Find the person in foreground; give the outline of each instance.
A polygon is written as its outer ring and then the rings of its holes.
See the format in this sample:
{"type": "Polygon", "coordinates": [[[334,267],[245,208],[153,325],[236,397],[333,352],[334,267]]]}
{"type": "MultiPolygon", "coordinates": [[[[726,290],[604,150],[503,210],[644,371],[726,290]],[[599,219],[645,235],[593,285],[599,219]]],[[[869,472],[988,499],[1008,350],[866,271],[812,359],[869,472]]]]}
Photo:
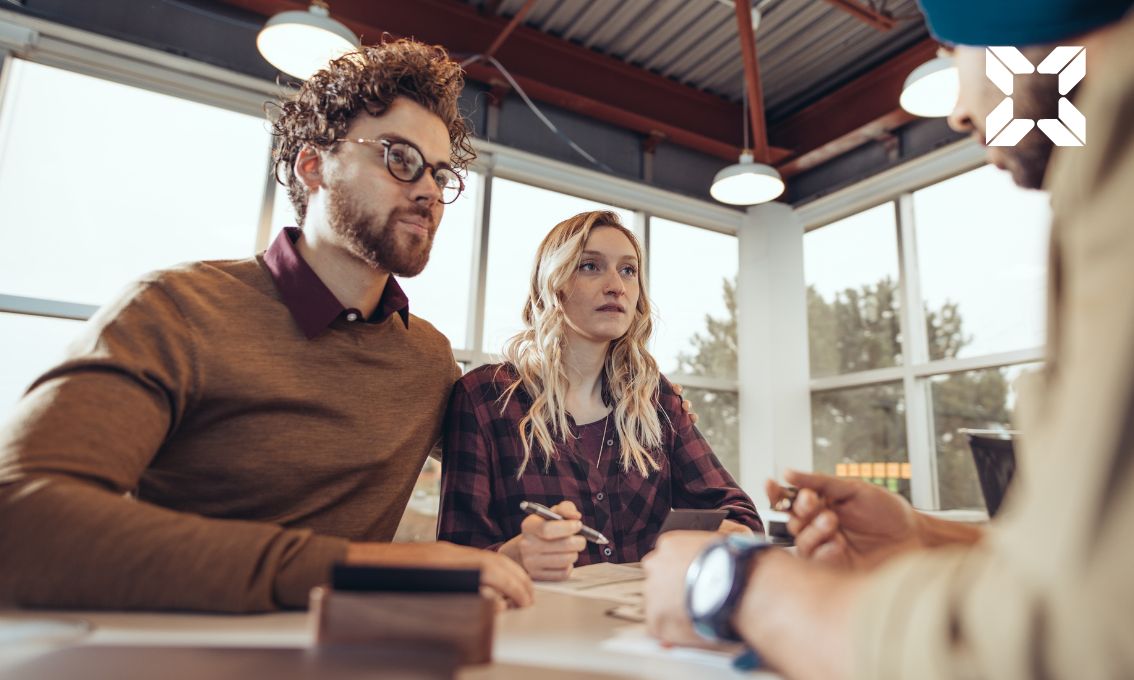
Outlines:
{"type": "MultiPolygon", "coordinates": [[[[985,139],[985,118],[1003,98],[984,77],[982,45],[1033,46],[1035,64],[1056,45],[1085,46],[1089,57],[1087,78],[1073,96],[1091,131],[1086,146],[1056,148],[1049,167],[1043,141],[1015,149],[999,149],[993,159],[1026,186],[1041,178],[1051,193],[1054,218],[1049,270],[1048,350],[1044,370],[1019,386],[1017,417],[1024,433],[1020,465],[1000,515],[984,530],[957,525],[916,513],[902,498],[863,483],[821,475],[789,474],[786,480],[800,487],[790,524],[804,560],[765,546],[713,543],[701,534],[663,536],[656,551],[645,558],[648,626],[655,635],[675,643],[696,641],[695,628],[711,636],[743,638],[769,664],[792,678],[945,678],[1134,677],[1134,543],[1129,538],[1134,528],[1134,301],[1128,293],[1134,283],[1134,224],[1130,216],[1130,191],[1134,184],[1134,24],[1129,0],[1052,0],[993,3],[921,0],[933,32],[954,45],[961,78],[961,98],[950,122],[985,139]]],[[[1042,77],[1016,77],[1014,100],[1041,102],[1042,77]]],[[[1051,97],[1041,118],[1057,119],[1056,97],[1051,97]]],[[[768,484],[773,502],[785,495],[780,485],[768,484]]]]}
{"type": "Polygon", "coordinates": [[[456,382],[445,421],[439,539],[498,551],[512,559],[538,580],[567,579],[573,567],[600,562],[637,562],[652,547],[665,516],[672,507],[727,509],[721,531],[747,532],[764,530],[753,503],[721,465],[646,348],[653,325],[643,274],[643,253],[635,237],[611,211],[581,213],[555,226],[540,244],[523,313],[524,330],[510,340],[504,350],[505,363],[478,367],[456,382]],[[565,520],[548,520],[520,511],[525,499],[553,507],[565,520]],[[601,532],[611,543],[602,546],[577,535],[582,524],[601,532]]]}
{"type": "Polygon", "coordinates": [[[192,263],[146,276],[93,317],[65,360],[34,382],[0,435],[0,602],[28,606],[201,610],[243,612],[306,606],[309,589],[327,580],[332,563],[479,567],[483,584],[517,605],[532,602],[531,579],[512,561],[495,553],[449,544],[390,544],[423,460],[439,437],[444,406],[459,371],[445,336],[409,311],[408,300],[391,274],[414,276],[425,266],[444,207],[461,192],[460,168],[472,157],[466,125],[457,110],[462,74],[442,49],[400,39],[347,54],[313,76],[282,106],[274,123],[278,166],[303,229],[284,230],[267,251],[247,260],[192,263]]]}

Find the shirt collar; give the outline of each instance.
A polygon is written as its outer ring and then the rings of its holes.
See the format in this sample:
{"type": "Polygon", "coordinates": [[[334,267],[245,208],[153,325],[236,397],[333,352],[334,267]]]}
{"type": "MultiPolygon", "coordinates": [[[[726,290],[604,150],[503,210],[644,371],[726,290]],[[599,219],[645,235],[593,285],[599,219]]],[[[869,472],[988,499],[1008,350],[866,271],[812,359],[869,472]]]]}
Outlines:
{"type": "MultiPolygon", "coordinates": [[[[312,339],[326,329],[336,318],[359,311],[345,308],[300,255],[296,243],[301,233],[297,227],[284,228],[264,254],[264,262],[283,302],[306,337],[312,339]]],[[[366,323],[381,323],[397,311],[407,329],[409,324],[409,300],[393,275],[390,275],[374,313],[367,319],[366,323]]]]}

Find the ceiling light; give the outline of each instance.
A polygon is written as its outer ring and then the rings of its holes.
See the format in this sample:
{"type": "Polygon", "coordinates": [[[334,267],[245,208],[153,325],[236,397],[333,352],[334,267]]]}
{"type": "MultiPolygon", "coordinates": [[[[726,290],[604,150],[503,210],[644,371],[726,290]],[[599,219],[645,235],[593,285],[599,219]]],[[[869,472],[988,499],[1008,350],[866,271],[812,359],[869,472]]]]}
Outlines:
{"type": "Polygon", "coordinates": [[[359,47],[361,41],[351,30],[341,23],[330,18],[327,4],[322,0],[314,0],[307,11],[288,11],[273,16],[259,33],[257,39],[258,49],[265,59],[283,73],[305,80],[328,64],[331,60],[359,47]]]}
{"type": "Polygon", "coordinates": [[[925,117],[941,117],[949,115],[956,106],[959,92],[959,78],[957,69],[952,58],[947,56],[939,56],[917,67],[906,79],[900,98],[900,104],[903,109],[915,115],[925,117]]]}
{"type": "Polygon", "coordinates": [[[755,163],[753,154],[746,150],[741,153],[738,163],[728,166],[717,173],[710,188],[710,193],[713,198],[721,202],[734,205],[752,205],[771,201],[783,193],[785,185],[779,173],[771,166],[761,163],[755,163]]]}

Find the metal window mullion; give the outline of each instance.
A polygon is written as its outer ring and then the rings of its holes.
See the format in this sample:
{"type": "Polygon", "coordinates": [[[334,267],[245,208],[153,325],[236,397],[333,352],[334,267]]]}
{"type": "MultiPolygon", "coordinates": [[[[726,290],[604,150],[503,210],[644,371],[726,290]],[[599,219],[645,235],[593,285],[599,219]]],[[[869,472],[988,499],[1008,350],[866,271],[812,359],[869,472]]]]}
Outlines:
{"type": "Polygon", "coordinates": [[[1041,346],[1035,348],[990,354],[973,357],[959,358],[938,360],[913,366],[912,371],[917,377],[926,377],[993,368],[1035,362],[1040,362],[1044,360],[1044,350],[1041,346]]]}
{"type": "Polygon", "coordinates": [[[83,321],[88,319],[98,310],[98,306],[57,300],[0,294],[0,313],[8,313],[76,320],[83,321]]]}
{"type": "Polygon", "coordinates": [[[644,256],[644,260],[643,275],[647,282],[647,296],[652,292],[648,288],[650,280],[650,264],[652,260],[650,250],[650,226],[652,218],[651,214],[643,210],[635,211],[635,220],[633,228],[634,233],[638,237],[644,256]]]}
{"type": "Polygon", "coordinates": [[[253,252],[260,252],[268,247],[268,241],[271,235],[271,230],[274,208],[274,199],[275,193],[278,189],[275,179],[275,165],[272,150],[272,145],[269,145],[268,162],[268,170],[266,175],[259,219],[253,246],[253,252]]]}
{"type": "Polygon", "coordinates": [[[678,373],[665,375],[673,383],[679,384],[686,388],[699,389],[724,392],[738,392],[738,381],[734,379],[729,379],[678,373]]]}
{"type": "Polygon", "coordinates": [[[466,346],[470,353],[471,368],[487,362],[483,349],[483,339],[486,311],[486,287],[493,180],[495,175],[493,157],[489,156],[488,161],[483,168],[477,196],[477,207],[474,224],[474,250],[469,282],[469,308],[471,313],[468,319],[466,346]]]}
{"type": "Polygon", "coordinates": [[[904,367],[887,367],[846,374],[814,378],[810,382],[810,391],[814,393],[844,389],[899,381],[903,379],[907,371],[904,367]]]}
{"type": "Polygon", "coordinates": [[[912,194],[904,193],[897,198],[896,206],[902,312],[900,318],[902,336],[903,380],[905,403],[907,453],[911,468],[911,500],[916,507],[934,510],[939,509],[935,443],[931,393],[928,378],[918,378],[913,367],[927,363],[929,358],[925,311],[922,299],[913,200],[912,194]]]}

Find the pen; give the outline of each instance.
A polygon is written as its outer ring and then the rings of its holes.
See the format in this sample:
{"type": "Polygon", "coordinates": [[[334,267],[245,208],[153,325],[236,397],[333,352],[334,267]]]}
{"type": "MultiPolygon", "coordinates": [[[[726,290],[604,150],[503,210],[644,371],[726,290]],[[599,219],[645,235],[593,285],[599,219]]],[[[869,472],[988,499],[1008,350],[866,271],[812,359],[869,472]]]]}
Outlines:
{"type": "MultiPolygon", "coordinates": [[[[526,501],[521,501],[520,506],[521,510],[528,514],[534,514],[546,520],[561,521],[565,518],[547,507],[539,503],[526,501]]],[[[610,542],[603,534],[592,528],[583,525],[579,533],[588,540],[599,545],[605,545],[610,542]]]]}
{"type": "Polygon", "coordinates": [[[798,488],[789,485],[785,485],[781,487],[785,495],[774,504],[772,509],[781,512],[791,512],[793,504],[799,492],[798,488]]]}

